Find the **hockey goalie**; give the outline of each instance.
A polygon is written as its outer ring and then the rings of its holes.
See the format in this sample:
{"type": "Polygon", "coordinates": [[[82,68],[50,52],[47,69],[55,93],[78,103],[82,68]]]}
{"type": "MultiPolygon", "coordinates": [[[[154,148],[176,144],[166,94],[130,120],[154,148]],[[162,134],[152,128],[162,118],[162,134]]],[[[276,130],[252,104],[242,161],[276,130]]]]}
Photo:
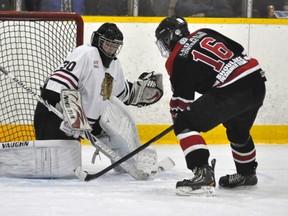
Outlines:
{"type": "MultiPolygon", "coordinates": [[[[133,119],[127,110],[126,105],[142,107],[156,103],[163,95],[162,75],[152,72],[143,72],[135,83],[125,80],[120,62],[117,56],[123,44],[123,34],[114,23],[104,23],[99,29],[92,34],[91,43],[75,48],[49,78],[41,89],[41,97],[45,103],[41,101],[37,104],[34,117],[34,123],[36,135],[36,141],[31,144],[30,152],[34,159],[26,166],[32,171],[38,168],[32,177],[45,177],[50,178],[75,177],[74,170],[81,165],[81,148],[79,140],[87,135],[95,136],[91,142],[96,148],[96,154],[100,151],[112,161],[112,163],[123,157],[141,145],[135,123],[133,119]],[[63,117],[62,119],[48,108],[53,105],[63,117]],[[37,168],[42,164],[50,164],[49,168],[44,167],[37,168]],[[41,147],[40,142],[43,142],[45,152],[41,147]]],[[[157,152],[152,148],[148,147],[114,169],[118,172],[127,172],[129,175],[131,170],[140,170],[149,176],[158,172],[157,152]]],[[[172,160],[167,167],[171,167],[172,160]]],[[[24,177],[25,173],[20,176],[24,177]]]]}

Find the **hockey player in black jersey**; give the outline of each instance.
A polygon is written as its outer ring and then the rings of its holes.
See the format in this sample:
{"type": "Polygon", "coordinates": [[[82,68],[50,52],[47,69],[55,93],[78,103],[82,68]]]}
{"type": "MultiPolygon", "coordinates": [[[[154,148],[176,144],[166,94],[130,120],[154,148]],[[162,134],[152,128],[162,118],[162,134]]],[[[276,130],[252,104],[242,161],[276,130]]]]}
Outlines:
{"type": "Polygon", "coordinates": [[[212,160],[212,165],[207,164],[210,154],[207,145],[200,132],[207,132],[222,123],[226,129],[227,138],[230,142],[231,149],[237,172],[234,174],[221,177],[219,181],[219,186],[230,188],[245,185],[257,185],[256,169],[257,165],[255,145],[250,134],[250,130],[257,115],[258,110],[262,106],[265,95],[265,78],[264,73],[256,59],[248,57],[240,44],[212,29],[200,29],[192,33],[189,32],[187,22],[183,17],[172,16],[164,19],[156,29],[156,43],[162,55],[168,58],[165,65],[170,78],[173,93],[170,103],[170,109],[173,119],[175,133],[180,142],[181,147],[184,153],[188,169],[193,170],[194,178],[177,182],[176,186],[177,194],[182,195],[189,195],[203,193],[209,194],[214,193],[215,181],[214,169],[216,160],[212,160]],[[197,100],[194,92],[202,94],[197,100]]]}

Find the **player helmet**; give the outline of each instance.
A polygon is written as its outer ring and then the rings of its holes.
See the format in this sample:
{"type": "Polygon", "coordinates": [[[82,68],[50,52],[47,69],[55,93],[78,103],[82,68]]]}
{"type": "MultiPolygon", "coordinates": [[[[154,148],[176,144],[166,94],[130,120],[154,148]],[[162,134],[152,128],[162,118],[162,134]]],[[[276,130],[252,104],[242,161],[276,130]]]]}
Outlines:
{"type": "Polygon", "coordinates": [[[167,58],[170,54],[178,41],[182,38],[190,33],[188,29],[188,25],[185,19],[181,17],[177,16],[170,16],[172,17],[168,17],[161,21],[155,32],[156,40],[157,38],[156,44],[162,56],[167,58]]]}
{"type": "Polygon", "coordinates": [[[123,35],[122,33],[116,25],[117,24],[111,23],[105,23],[101,25],[97,31],[94,31],[91,37],[91,45],[96,47],[98,48],[100,52],[101,58],[105,67],[109,67],[110,64],[113,59],[116,59],[116,57],[120,52],[122,48],[123,44],[123,35]]]}

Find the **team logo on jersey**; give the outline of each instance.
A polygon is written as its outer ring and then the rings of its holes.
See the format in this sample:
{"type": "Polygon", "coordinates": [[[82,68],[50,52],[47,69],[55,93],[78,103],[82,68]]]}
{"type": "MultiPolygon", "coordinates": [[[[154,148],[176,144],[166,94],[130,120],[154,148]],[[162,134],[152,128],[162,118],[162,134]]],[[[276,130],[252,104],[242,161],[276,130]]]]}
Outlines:
{"type": "Polygon", "coordinates": [[[99,68],[99,62],[95,60],[93,63],[94,68],[99,68]]]}
{"type": "Polygon", "coordinates": [[[114,80],[112,76],[108,73],[105,73],[105,77],[102,83],[101,88],[101,93],[99,93],[103,96],[103,100],[106,100],[110,98],[112,92],[113,84],[113,80],[114,80]]]}
{"type": "Polygon", "coordinates": [[[190,53],[193,46],[199,42],[201,38],[202,38],[206,35],[207,35],[206,33],[199,31],[201,32],[198,32],[190,38],[188,40],[187,38],[183,38],[180,40],[180,42],[183,46],[180,51],[179,54],[181,56],[185,57],[190,53]],[[184,39],[185,39],[187,40],[183,40],[184,39]],[[182,39],[183,41],[181,42],[182,39]]]}
{"type": "Polygon", "coordinates": [[[239,56],[232,59],[227,63],[225,65],[221,70],[216,77],[220,82],[224,82],[230,75],[233,72],[238,68],[248,63],[248,61],[243,58],[244,57],[239,56]]]}
{"type": "Polygon", "coordinates": [[[186,43],[188,39],[187,38],[183,38],[181,39],[180,39],[179,43],[182,45],[186,43]]]}

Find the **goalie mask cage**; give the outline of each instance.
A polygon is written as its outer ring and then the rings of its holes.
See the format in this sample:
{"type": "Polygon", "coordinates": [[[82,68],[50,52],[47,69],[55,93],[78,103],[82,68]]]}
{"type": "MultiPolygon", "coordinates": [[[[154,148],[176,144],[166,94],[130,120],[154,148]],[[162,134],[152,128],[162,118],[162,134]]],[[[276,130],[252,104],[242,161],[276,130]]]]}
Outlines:
{"type": "MultiPolygon", "coordinates": [[[[32,88],[34,92],[40,95],[40,88],[56,68],[61,64],[68,53],[78,46],[83,44],[83,21],[80,15],[75,13],[57,12],[16,12],[9,11],[5,12],[0,12],[0,65],[9,72],[13,72],[14,76],[16,77],[26,85],[32,88]]],[[[0,142],[18,141],[25,140],[35,140],[35,131],[33,126],[34,112],[37,102],[35,99],[3,74],[0,74],[0,142]]]]}

